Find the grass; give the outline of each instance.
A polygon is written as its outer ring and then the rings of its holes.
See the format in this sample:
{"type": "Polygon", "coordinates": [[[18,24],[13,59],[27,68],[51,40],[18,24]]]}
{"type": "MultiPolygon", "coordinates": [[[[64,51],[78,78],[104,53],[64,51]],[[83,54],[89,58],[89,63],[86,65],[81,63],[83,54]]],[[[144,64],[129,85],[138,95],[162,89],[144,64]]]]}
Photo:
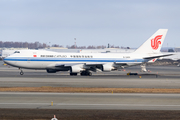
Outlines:
{"type": "Polygon", "coordinates": [[[111,92],[116,93],[180,93],[180,89],[167,89],[151,88],[81,88],[65,87],[55,87],[47,86],[43,86],[41,87],[1,87],[0,90],[2,92],[6,92],[4,91],[9,92],[52,92],[69,93],[73,93],[71,92],[76,93],[113,93],[111,92]]]}

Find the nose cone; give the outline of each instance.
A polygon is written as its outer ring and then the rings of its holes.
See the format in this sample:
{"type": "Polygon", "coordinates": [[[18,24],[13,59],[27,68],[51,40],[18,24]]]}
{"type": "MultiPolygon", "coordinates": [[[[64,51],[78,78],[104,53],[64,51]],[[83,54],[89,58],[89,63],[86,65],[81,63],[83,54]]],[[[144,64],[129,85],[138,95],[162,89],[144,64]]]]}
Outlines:
{"type": "Polygon", "coordinates": [[[3,59],[4,63],[5,63],[12,66],[14,65],[14,62],[12,57],[6,57],[3,59]]]}
{"type": "Polygon", "coordinates": [[[6,57],[3,59],[4,63],[8,64],[8,61],[9,57],[6,57]]]}

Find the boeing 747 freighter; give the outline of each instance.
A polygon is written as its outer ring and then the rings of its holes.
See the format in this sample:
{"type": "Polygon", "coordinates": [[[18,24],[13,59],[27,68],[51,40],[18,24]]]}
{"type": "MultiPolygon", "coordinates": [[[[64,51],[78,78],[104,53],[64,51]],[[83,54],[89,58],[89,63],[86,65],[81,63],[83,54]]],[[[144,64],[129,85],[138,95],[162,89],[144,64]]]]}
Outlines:
{"type": "Polygon", "coordinates": [[[20,68],[21,70],[20,74],[22,75],[24,74],[22,70],[23,69],[38,69],[45,70],[49,73],[55,73],[59,71],[70,71],[70,75],[76,75],[80,72],[80,75],[88,76],[92,76],[92,71],[95,72],[99,71],[108,72],[121,69],[125,67],[144,64],[145,63],[149,62],[153,62],[158,58],[171,55],[172,54],[162,54],[160,51],[167,32],[169,30],[165,29],[160,29],[155,33],[145,42],[134,52],[130,53],[64,53],[54,52],[39,50],[23,50],[15,51],[15,53],[10,56],[5,58],[4,61],[8,65],[20,68]]]}

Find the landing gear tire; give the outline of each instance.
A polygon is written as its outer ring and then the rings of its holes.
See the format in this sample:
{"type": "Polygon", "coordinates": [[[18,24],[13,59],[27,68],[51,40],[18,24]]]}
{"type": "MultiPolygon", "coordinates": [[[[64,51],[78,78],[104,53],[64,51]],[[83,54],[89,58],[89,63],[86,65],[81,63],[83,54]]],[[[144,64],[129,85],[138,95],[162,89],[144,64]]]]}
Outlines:
{"type": "Polygon", "coordinates": [[[23,75],[25,73],[22,71],[21,70],[20,75],[23,75]]]}
{"type": "Polygon", "coordinates": [[[70,73],[70,76],[77,76],[77,73],[70,73]]]}
{"type": "Polygon", "coordinates": [[[92,76],[92,73],[87,71],[83,71],[82,73],[81,71],[81,76],[92,76]]]}
{"type": "Polygon", "coordinates": [[[85,72],[84,71],[80,73],[81,76],[85,76],[85,72]]]}
{"type": "Polygon", "coordinates": [[[92,76],[92,73],[90,72],[88,72],[88,76],[92,76]]]}

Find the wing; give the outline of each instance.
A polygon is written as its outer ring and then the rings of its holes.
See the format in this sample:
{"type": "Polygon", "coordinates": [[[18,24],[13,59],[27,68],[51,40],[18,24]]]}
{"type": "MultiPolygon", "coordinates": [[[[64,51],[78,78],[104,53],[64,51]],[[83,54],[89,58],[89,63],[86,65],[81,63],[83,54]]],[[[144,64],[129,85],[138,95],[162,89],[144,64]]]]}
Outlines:
{"type": "Polygon", "coordinates": [[[126,64],[128,63],[123,63],[113,62],[109,63],[105,62],[94,62],[90,63],[90,62],[88,63],[53,63],[47,66],[47,69],[59,70],[59,71],[76,69],[77,71],[77,69],[81,71],[85,71],[87,70],[95,72],[108,71],[115,70],[123,68],[130,65],[126,64]]]}

